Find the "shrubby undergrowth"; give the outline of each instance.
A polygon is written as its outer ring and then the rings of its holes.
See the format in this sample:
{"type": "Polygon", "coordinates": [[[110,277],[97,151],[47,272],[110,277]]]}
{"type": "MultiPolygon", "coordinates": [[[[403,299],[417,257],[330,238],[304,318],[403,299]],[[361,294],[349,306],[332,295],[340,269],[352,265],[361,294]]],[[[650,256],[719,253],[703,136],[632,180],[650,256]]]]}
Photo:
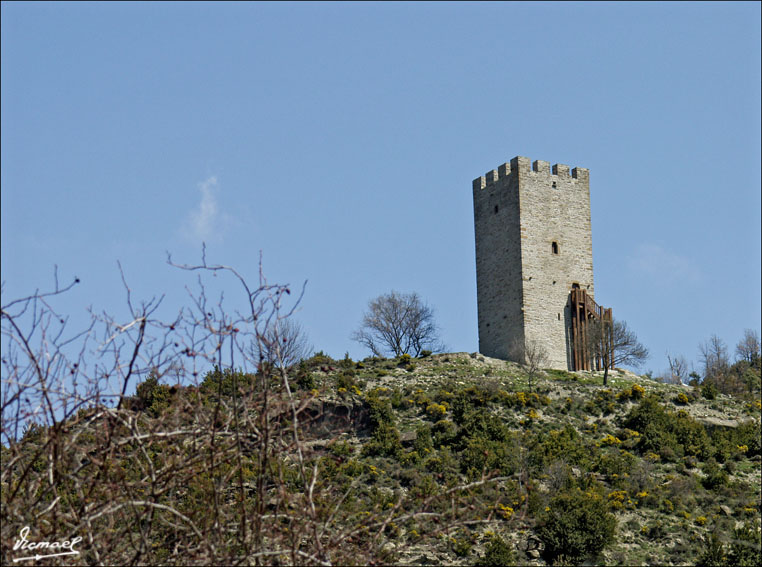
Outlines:
{"type": "MultiPolygon", "coordinates": [[[[421,357],[334,359],[322,352],[291,366],[245,357],[278,349],[250,349],[249,341],[273,340],[263,325],[280,317],[287,288],[263,285],[246,296],[253,299],[253,314],[234,320],[207,304],[202,292],[196,310],[161,328],[166,334],[157,353],[142,357],[141,314],[121,336],[114,326],[104,337],[122,336],[121,377],[138,381],[134,396],[86,397],[69,413],[23,405],[23,396],[48,392],[39,386],[13,391],[10,374],[3,373],[2,562],[18,558],[11,545],[24,525],[34,526],[34,539],[51,541],[82,535],[82,563],[201,564],[369,564],[374,563],[491,565],[580,563],[746,565],[759,562],[760,422],[755,400],[656,382],[615,371],[604,389],[596,375],[555,371],[530,378],[517,366],[475,355],[421,353],[421,357]],[[20,414],[11,411],[15,402],[23,407],[24,434],[11,434],[20,414]]],[[[35,376],[34,365],[15,374],[35,376]]]]}

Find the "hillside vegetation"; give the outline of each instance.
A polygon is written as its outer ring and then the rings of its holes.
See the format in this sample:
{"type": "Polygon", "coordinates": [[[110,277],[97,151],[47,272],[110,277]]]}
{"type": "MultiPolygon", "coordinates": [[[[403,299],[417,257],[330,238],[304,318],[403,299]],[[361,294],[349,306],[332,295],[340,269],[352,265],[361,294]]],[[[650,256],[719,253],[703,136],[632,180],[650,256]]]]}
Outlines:
{"type": "MultiPolygon", "coordinates": [[[[466,353],[430,355],[419,358],[334,360],[320,353],[286,371],[265,364],[254,374],[224,368],[208,372],[196,386],[169,385],[153,374],[118,408],[96,403],[53,427],[29,426],[20,440],[2,448],[2,562],[7,565],[18,555],[11,546],[23,526],[32,526],[36,540],[53,540],[82,535],[80,564],[348,564],[571,565],[575,564],[756,565],[760,560],[760,400],[755,396],[734,397],[689,386],[664,384],[623,371],[613,371],[605,388],[598,373],[541,372],[531,379],[515,364],[466,353]]],[[[66,565],[67,557],[48,560],[66,565]]]]}

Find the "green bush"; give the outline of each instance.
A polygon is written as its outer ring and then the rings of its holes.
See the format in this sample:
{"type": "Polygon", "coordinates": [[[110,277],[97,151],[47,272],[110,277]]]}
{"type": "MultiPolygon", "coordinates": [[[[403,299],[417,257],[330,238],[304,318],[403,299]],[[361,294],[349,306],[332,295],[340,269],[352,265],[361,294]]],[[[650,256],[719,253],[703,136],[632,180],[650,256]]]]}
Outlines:
{"type": "Polygon", "coordinates": [[[472,548],[472,544],[467,533],[462,533],[464,534],[459,534],[459,537],[450,537],[450,546],[455,555],[459,557],[465,557],[469,555],[472,548]]]}
{"type": "Polygon", "coordinates": [[[601,496],[591,491],[585,492],[577,488],[559,494],[551,499],[544,513],[542,513],[537,531],[537,535],[544,544],[543,557],[549,563],[554,563],[564,554],[572,564],[577,564],[589,557],[597,556],[606,546],[613,543],[616,526],[616,518],[607,511],[601,496]]]}
{"type": "Polygon", "coordinates": [[[624,421],[624,427],[637,431],[641,434],[645,431],[648,426],[655,426],[660,429],[665,429],[668,425],[668,416],[664,408],[660,405],[657,397],[653,395],[648,395],[637,406],[630,410],[624,421]]]}
{"type": "Polygon", "coordinates": [[[464,448],[468,443],[471,438],[480,438],[495,441],[502,441],[509,436],[509,430],[499,417],[491,413],[485,408],[481,408],[469,411],[461,417],[457,443],[460,448],[464,448]]]}
{"type": "Polygon", "coordinates": [[[424,467],[427,471],[440,474],[444,477],[451,478],[455,478],[458,471],[458,463],[451,453],[448,449],[444,449],[431,454],[423,463],[424,467]]]}
{"type": "Polygon", "coordinates": [[[371,431],[374,431],[383,424],[394,424],[394,414],[390,399],[384,396],[382,391],[377,388],[368,392],[365,396],[364,401],[368,405],[370,421],[371,431]]]}
{"type": "Polygon", "coordinates": [[[351,390],[352,388],[357,386],[357,382],[355,378],[356,374],[354,370],[349,368],[345,368],[340,374],[336,376],[335,381],[337,389],[342,388],[345,390],[351,390]]]}
{"type": "Polygon", "coordinates": [[[433,447],[432,428],[426,424],[421,424],[416,430],[416,437],[413,443],[413,448],[419,455],[423,455],[431,451],[433,447]]]}
{"type": "Polygon", "coordinates": [[[760,523],[758,519],[752,522],[745,523],[734,530],[734,536],[728,556],[728,563],[729,567],[750,567],[762,564],[762,538],[759,527],[760,523]]]}
{"type": "Polygon", "coordinates": [[[498,567],[511,566],[516,564],[516,557],[511,547],[498,535],[493,535],[486,546],[484,556],[477,561],[476,567],[498,567]]]}
{"type": "Polygon", "coordinates": [[[710,435],[712,444],[714,448],[713,457],[720,463],[726,463],[733,456],[739,454],[738,446],[744,443],[736,444],[735,439],[737,436],[736,432],[724,427],[713,427],[710,435]]]}
{"type": "Polygon", "coordinates": [[[703,552],[696,564],[699,567],[725,567],[727,564],[723,545],[716,534],[714,532],[705,542],[705,547],[703,552]]]}
{"type": "Polygon", "coordinates": [[[704,550],[697,562],[698,567],[755,567],[762,564],[762,539],[759,529],[759,519],[749,523],[745,523],[735,529],[730,545],[723,544],[716,532],[704,541],[704,550]]]}
{"type": "Polygon", "coordinates": [[[311,357],[305,361],[309,367],[326,364],[329,364],[333,362],[333,360],[321,350],[317,352],[311,357]]]}
{"type": "Polygon", "coordinates": [[[351,369],[355,367],[355,363],[354,362],[350,357],[348,352],[345,352],[345,356],[344,357],[339,363],[339,365],[343,368],[347,369],[351,369]]]}
{"type": "Polygon", "coordinates": [[[492,394],[484,388],[474,386],[470,386],[457,392],[451,404],[451,408],[455,422],[460,424],[464,418],[466,414],[475,409],[480,408],[484,408],[492,399],[492,394]]]}
{"type": "Polygon", "coordinates": [[[459,455],[461,470],[471,482],[491,472],[497,471],[502,475],[510,475],[517,469],[516,452],[510,443],[493,441],[477,437],[469,439],[465,448],[459,455]]]}
{"type": "Polygon", "coordinates": [[[608,389],[603,389],[596,392],[594,399],[590,400],[584,405],[584,409],[588,414],[597,416],[602,414],[607,415],[611,413],[615,410],[615,406],[614,402],[616,398],[612,391],[608,389]]]}
{"type": "Polygon", "coordinates": [[[527,408],[539,408],[550,404],[550,399],[545,395],[540,395],[534,392],[528,393],[523,391],[513,392],[507,392],[503,390],[498,390],[495,398],[501,402],[506,407],[521,410],[527,408]]]}
{"type": "Polygon", "coordinates": [[[402,448],[399,431],[392,425],[386,422],[382,422],[374,431],[369,442],[363,447],[362,454],[366,456],[383,456],[398,457],[402,452],[402,448]]]}
{"type": "Polygon", "coordinates": [[[683,410],[677,412],[675,418],[670,420],[671,426],[678,444],[682,446],[682,450],[685,455],[691,455],[696,456],[704,460],[710,457],[712,451],[711,442],[704,426],[691,417],[683,410]]]}
{"type": "Polygon", "coordinates": [[[714,384],[710,381],[704,381],[701,387],[701,394],[705,399],[710,400],[714,400],[719,392],[714,384]]]}
{"type": "Polygon", "coordinates": [[[762,423],[758,420],[748,420],[739,425],[734,431],[734,437],[733,442],[738,446],[747,446],[746,456],[750,458],[762,454],[762,423]]]}
{"type": "Polygon", "coordinates": [[[311,390],[316,388],[316,383],[313,374],[309,370],[307,363],[303,360],[299,365],[296,378],[296,383],[299,389],[306,390],[311,390]]]}
{"type": "Polygon", "coordinates": [[[705,464],[703,468],[704,476],[702,483],[704,487],[710,490],[714,490],[727,484],[728,480],[728,474],[718,464],[714,458],[710,458],[705,464]]]}
{"type": "Polygon", "coordinates": [[[601,452],[597,455],[597,459],[594,465],[593,470],[601,473],[610,478],[615,474],[621,477],[626,473],[629,474],[635,462],[635,456],[628,452],[617,449],[611,449],[605,452],[601,452]]]}
{"type": "Polygon", "coordinates": [[[538,469],[543,469],[555,461],[562,460],[572,465],[586,464],[589,458],[584,441],[572,425],[566,424],[561,430],[552,430],[546,435],[535,438],[534,443],[530,450],[530,462],[538,469]]]}
{"type": "Polygon", "coordinates": [[[159,384],[158,380],[158,376],[155,372],[151,372],[148,378],[144,382],[137,384],[136,394],[141,403],[142,407],[153,417],[158,417],[170,404],[170,387],[164,384],[159,384]]]}
{"type": "Polygon", "coordinates": [[[354,451],[353,447],[346,441],[338,441],[329,446],[329,449],[332,454],[337,457],[347,457],[352,455],[354,451]]]}
{"type": "Polygon", "coordinates": [[[434,447],[449,446],[453,445],[457,438],[458,428],[454,422],[444,419],[435,423],[432,427],[432,442],[434,447]]]}
{"type": "Polygon", "coordinates": [[[204,393],[215,395],[220,394],[225,397],[232,397],[235,389],[237,388],[237,393],[241,394],[251,389],[255,381],[254,375],[242,371],[229,368],[221,370],[217,366],[206,374],[200,386],[200,390],[204,393]]]}
{"type": "Polygon", "coordinates": [[[682,410],[676,412],[668,409],[661,405],[655,396],[649,395],[642,400],[639,405],[632,409],[624,419],[623,426],[636,431],[641,435],[636,448],[643,454],[654,453],[660,455],[665,461],[673,461],[686,456],[697,456],[703,459],[708,458],[714,451],[709,437],[704,426],[691,417],[688,413],[682,410]]]}

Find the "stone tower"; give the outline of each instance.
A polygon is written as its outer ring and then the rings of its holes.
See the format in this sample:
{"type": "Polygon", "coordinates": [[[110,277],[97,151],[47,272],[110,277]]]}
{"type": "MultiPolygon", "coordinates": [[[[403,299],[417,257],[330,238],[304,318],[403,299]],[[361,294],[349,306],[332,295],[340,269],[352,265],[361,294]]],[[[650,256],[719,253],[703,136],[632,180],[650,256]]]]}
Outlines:
{"type": "Polygon", "coordinates": [[[570,171],[568,166],[538,160],[533,163],[527,157],[517,157],[473,181],[479,337],[479,351],[488,356],[505,359],[521,358],[514,345],[540,344],[549,356],[547,367],[569,370],[589,367],[574,348],[581,343],[579,331],[600,310],[593,300],[594,292],[589,186],[589,170],[577,167],[570,171]]]}

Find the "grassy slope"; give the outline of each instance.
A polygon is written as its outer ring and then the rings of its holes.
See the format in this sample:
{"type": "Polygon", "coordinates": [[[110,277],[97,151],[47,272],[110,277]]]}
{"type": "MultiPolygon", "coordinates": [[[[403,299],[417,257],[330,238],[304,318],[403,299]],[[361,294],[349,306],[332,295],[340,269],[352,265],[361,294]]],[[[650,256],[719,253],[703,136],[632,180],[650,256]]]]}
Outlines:
{"type": "MultiPolygon", "coordinates": [[[[600,482],[606,492],[628,491],[622,506],[611,508],[619,521],[614,543],[598,558],[600,562],[626,564],[694,564],[702,551],[703,538],[716,529],[730,533],[736,524],[759,516],[760,456],[749,458],[740,451],[734,452],[725,468],[732,471],[726,485],[713,491],[704,489],[700,482],[705,463],[699,458],[672,458],[665,460],[654,454],[646,458],[638,453],[636,439],[608,445],[602,440],[622,434],[621,422],[639,400],[617,401],[617,394],[638,385],[675,411],[681,410],[708,427],[733,427],[754,417],[759,418],[759,404],[720,395],[714,400],[706,400],[687,386],[663,384],[625,371],[614,371],[606,388],[602,384],[602,373],[549,371],[532,378],[532,391],[547,397],[550,403],[534,410],[528,406],[506,408],[491,402],[488,407],[510,428],[539,440],[570,423],[593,449],[593,458],[627,451],[635,458],[630,472],[612,476],[601,473],[593,463],[572,467],[571,475],[577,478],[589,474],[600,482]],[[690,403],[683,404],[676,400],[681,393],[688,395],[690,403]],[[665,503],[670,495],[674,501],[682,497],[683,504],[665,503]],[[691,494],[681,493],[686,486],[690,487],[691,494]]],[[[358,381],[365,391],[379,386],[390,389],[390,399],[399,391],[406,402],[394,405],[398,426],[403,438],[409,438],[420,424],[433,421],[427,399],[442,401],[442,391],[456,393],[472,386],[491,392],[529,392],[529,379],[517,365],[475,354],[453,353],[413,361],[412,371],[394,361],[373,361],[358,371],[358,381]]],[[[459,556],[450,538],[443,538],[435,548],[417,546],[404,539],[394,547],[398,561],[413,562],[422,557],[449,564],[468,564],[479,560],[491,532],[500,534],[515,546],[518,563],[545,564],[535,553],[526,553],[533,545],[535,519],[530,512],[521,519],[517,517],[491,522],[462,534],[474,543],[469,552],[459,556]]],[[[531,470],[538,491],[547,499],[555,489],[553,475],[565,474],[551,465],[542,470],[531,470]]],[[[350,434],[350,441],[360,453],[368,438],[350,434]]],[[[389,459],[380,461],[393,472],[397,464],[389,459]]],[[[332,375],[323,375],[323,385],[331,385],[332,375]]]]}
{"type": "MultiPolygon", "coordinates": [[[[625,372],[613,372],[605,389],[600,374],[549,371],[533,378],[531,392],[527,375],[518,366],[474,354],[456,353],[411,360],[368,359],[360,363],[315,357],[292,373],[292,386],[305,407],[324,410],[320,423],[310,425],[305,418],[302,438],[307,470],[316,470],[314,523],[326,539],[326,557],[333,562],[474,564],[482,559],[496,535],[509,545],[513,562],[545,565],[537,533],[554,495],[566,491],[582,491],[617,518],[617,531],[596,562],[611,564],[695,564],[710,533],[717,532],[728,542],[735,527],[760,518],[759,403],[720,395],[710,402],[689,387],[663,384],[625,372]],[[624,428],[625,419],[651,394],[668,410],[668,420],[703,424],[706,434],[678,439],[645,451],[643,437],[653,440],[656,433],[624,428]],[[737,443],[738,425],[755,418],[757,425],[746,444],[737,443]],[[708,473],[718,477],[713,486],[704,480],[708,473]]],[[[245,452],[236,469],[234,458],[210,472],[203,458],[193,462],[194,438],[169,440],[156,436],[147,452],[113,453],[120,482],[131,491],[151,492],[143,454],[158,469],[177,475],[152,481],[154,487],[166,482],[156,498],[180,511],[199,527],[210,526],[210,485],[228,502],[229,522],[237,526],[235,498],[242,488],[250,495],[257,492],[257,451],[245,452]],[[189,458],[176,474],[171,463],[189,458]]],[[[131,411],[144,431],[221,430],[231,440],[230,398],[216,408],[215,387],[169,389],[156,387],[131,411]]],[[[268,513],[299,517],[302,489],[293,445],[284,442],[260,500],[269,506],[268,513]],[[272,481],[280,474],[282,492],[272,481]]],[[[158,523],[148,531],[149,549],[142,551],[141,562],[184,562],[190,555],[172,556],[166,548],[180,536],[158,523]]],[[[76,460],[66,464],[84,478],[94,473],[85,458],[100,441],[97,421],[85,426],[83,422],[69,430],[78,436],[76,460]]],[[[290,525],[276,528],[255,548],[282,549],[290,525]]],[[[117,492],[97,492],[86,495],[67,494],[73,509],[87,501],[119,499],[117,492]]],[[[42,487],[47,470],[41,461],[22,482],[33,483],[37,473],[42,487]]],[[[20,446],[27,459],[44,435],[37,433],[20,446]]],[[[15,503],[5,500],[18,478],[4,481],[4,518],[15,503]]],[[[128,550],[104,550],[101,554],[113,561],[130,557],[128,550]]],[[[4,528],[3,557],[8,560],[7,533],[17,532],[16,519],[4,528]]],[[[252,504],[246,511],[247,518],[263,512],[252,504]]],[[[39,503],[39,510],[46,509],[52,495],[39,503]]]]}

